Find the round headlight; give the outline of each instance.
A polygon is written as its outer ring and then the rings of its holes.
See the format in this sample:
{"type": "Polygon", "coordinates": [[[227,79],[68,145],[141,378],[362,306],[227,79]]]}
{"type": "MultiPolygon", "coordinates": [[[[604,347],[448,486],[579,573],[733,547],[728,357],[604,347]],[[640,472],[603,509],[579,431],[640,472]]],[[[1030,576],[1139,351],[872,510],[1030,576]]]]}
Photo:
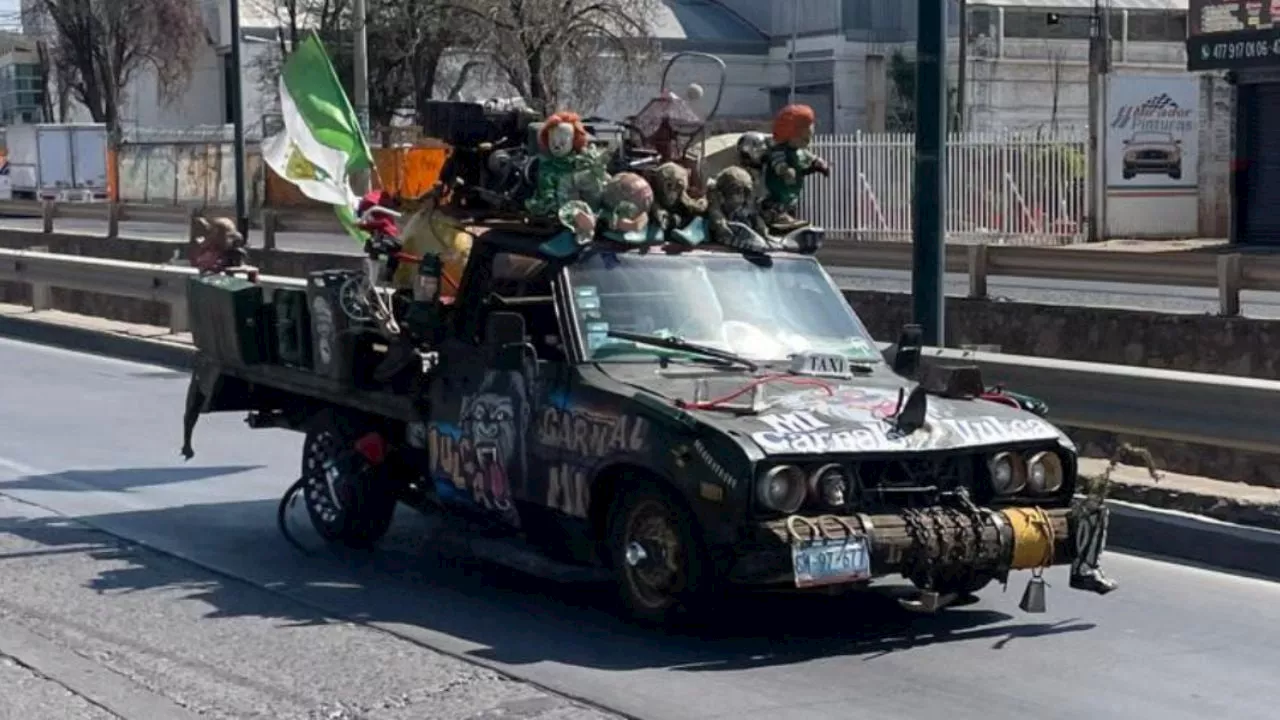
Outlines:
{"type": "Polygon", "coordinates": [[[1060,458],[1055,452],[1045,451],[1032,456],[1028,463],[1028,476],[1027,485],[1035,493],[1053,493],[1061,488],[1064,478],[1063,466],[1060,458]]]}
{"type": "Polygon", "coordinates": [[[1026,482],[1025,469],[1017,456],[1009,452],[1002,452],[993,457],[990,462],[990,472],[993,488],[996,494],[1007,495],[1016,493],[1024,487],[1026,482]]]}
{"type": "Polygon", "coordinates": [[[803,503],[807,491],[805,475],[801,469],[792,465],[780,465],[770,469],[761,475],[757,483],[757,497],[761,504],[770,509],[789,514],[797,511],[803,503]]]}
{"type": "Polygon", "coordinates": [[[820,467],[809,475],[809,489],[810,495],[832,508],[842,507],[847,501],[849,490],[848,478],[843,467],[838,464],[828,464],[820,467]]]}

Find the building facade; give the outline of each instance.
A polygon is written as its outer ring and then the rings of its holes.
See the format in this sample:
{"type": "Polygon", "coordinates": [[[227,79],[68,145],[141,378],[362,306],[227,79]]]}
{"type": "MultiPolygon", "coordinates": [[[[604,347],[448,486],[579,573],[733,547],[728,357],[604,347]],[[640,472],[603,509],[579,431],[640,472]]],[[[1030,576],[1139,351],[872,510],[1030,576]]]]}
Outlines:
{"type": "Polygon", "coordinates": [[[1280,215],[1274,211],[1280,201],[1280,128],[1273,121],[1280,113],[1280,19],[1272,5],[1232,0],[1192,0],[1187,42],[1188,70],[1203,73],[1222,74],[1235,89],[1235,116],[1230,189],[1232,212],[1230,233],[1232,242],[1245,244],[1280,245],[1280,215]]]}
{"type": "MultiPolygon", "coordinates": [[[[727,78],[718,116],[727,120],[765,121],[792,97],[816,108],[821,133],[911,131],[910,90],[919,0],[663,0],[652,25],[666,57],[683,50],[713,53],[725,61],[727,78]]],[[[1084,124],[1087,109],[1088,37],[1093,0],[966,0],[965,22],[961,22],[961,0],[950,0],[948,61],[956,113],[968,129],[1034,128],[1084,124]]],[[[225,124],[230,121],[230,0],[201,0],[212,42],[196,63],[196,73],[185,96],[171,103],[161,102],[153,78],[142,72],[127,95],[126,126],[177,129],[225,124]]],[[[1117,69],[1184,74],[1187,0],[1107,0],[1117,69]]],[[[275,94],[255,69],[255,59],[272,48],[278,23],[262,3],[241,1],[245,117],[257,120],[274,112],[275,94]]],[[[625,116],[637,111],[659,88],[661,66],[638,83],[614,87],[598,108],[579,108],[594,115],[625,116]]],[[[669,84],[676,89],[695,81],[712,94],[720,82],[716,67],[691,61],[675,67],[669,84]]],[[[483,100],[513,96],[513,90],[491,73],[479,73],[462,90],[462,99],[483,100]]],[[[459,68],[469,57],[459,48],[452,65],[459,68]]],[[[440,83],[447,88],[453,80],[446,72],[440,83]]],[[[249,128],[251,137],[261,133],[257,126],[249,128]]]]}
{"type": "Polygon", "coordinates": [[[27,124],[43,122],[45,117],[44,90],[39,56],[34,42],[18,33],[0,33],[0,125],[27,124]]]}

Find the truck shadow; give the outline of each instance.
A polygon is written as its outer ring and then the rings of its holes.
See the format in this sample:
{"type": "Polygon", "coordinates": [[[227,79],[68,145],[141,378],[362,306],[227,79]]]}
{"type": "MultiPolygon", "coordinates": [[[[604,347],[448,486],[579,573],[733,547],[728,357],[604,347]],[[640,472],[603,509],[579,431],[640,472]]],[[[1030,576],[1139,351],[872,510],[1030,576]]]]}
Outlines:
{"type": "Polygon", "coordinates": [[[72,470],[46,475],[22,477],[15,480],[0,482],[0,491],[13,492],[24,490],[71,492],[117,492],[149,487],[205,480],[263,469],[264,465],[229,465],[225,466],[183,466],[160,468],[137,468],[110,470],[72,470]]]}
{"type": "MultiPolygon", "coordinates": [[[[926,617],[904,611],[892,599],[872,594],[841,597],[747,594],[725,598],[724,613],[697,628],[675,633],[639,628],[615,618],[609,588],[592,585],[561,585],[433,549],[425,519],[406,510],[380,550],[366,553],[320,548],[305,525],[294,530],[318,551],[304,556],[280,538],[275,523],[276,502],[260,501],[198,505],[80,517],[0,518],[0,531],[31,540],[53,553],[72,546],[113,567],[101,570],[89,587],[105,595],[180,588],[212,607],[208,618],[249,616],[273,618],[292,625],[320,624],[344,619],[366,623],[410,640],[485,662],[515,666],[547,662],[612,671],[662,668],[690,672],[728,671],[791,664],[842,655],[872,661],[885,655],[941,643],[972,642],[997,651],[1020,639],[1090,630],[1094,625],[1078,621],[1014,623],[1009,615],[976,605],[926,617]]],[[[999,585],[982,592],[983,599],[999,597],[999,585]]]]}

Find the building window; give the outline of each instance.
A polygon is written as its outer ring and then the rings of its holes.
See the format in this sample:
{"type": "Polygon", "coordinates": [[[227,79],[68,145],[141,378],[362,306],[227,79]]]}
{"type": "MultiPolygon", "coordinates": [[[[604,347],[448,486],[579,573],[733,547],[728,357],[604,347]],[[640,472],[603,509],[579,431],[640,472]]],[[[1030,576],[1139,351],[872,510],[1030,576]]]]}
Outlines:
{"type": "Polygon", "coordinates": [[[1187,35],[1187,16],[1185,12],[1150,12],[1131,10],[1129,16],[1129,40],[1137,42],[1185,42],[1187,35]]]}
{"type": "MultiPolygon", "coordinates": [[[[1088,40],[1090,36],[1090,14],[1085,12],[1051,12],[1043,10],[1023,10],[1005,9],[1005,38],[1039,39],[1088,40]]],[[[1110,34],[1113,40],[1120,40],[1122,33],[1122,12],[1112,11],[1110,27],[1110,34]]]]}

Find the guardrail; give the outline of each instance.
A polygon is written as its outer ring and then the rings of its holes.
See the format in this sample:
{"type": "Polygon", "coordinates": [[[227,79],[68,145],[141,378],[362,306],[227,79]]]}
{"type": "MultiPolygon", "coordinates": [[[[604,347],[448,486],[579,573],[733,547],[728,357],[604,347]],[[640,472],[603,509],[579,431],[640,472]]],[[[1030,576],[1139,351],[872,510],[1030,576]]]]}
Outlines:
{"type": "MultiPolygon", "coordinates": [[[[1038,396],[1050,404],[1052,421],[1067,427],[1085,428],[1143,437],[1205,444],[1240,450],[1271,453],[1280,445],[1280,424],[1273,421],[1280,413],[1280,381],[937,348],[928,348],[924,357],[978,364],[986,380],[1038,396]]],[[[26,283],[33,287],[33,303],[37,309],[49,308],[49,289],[56,287],[150,300],[170,305],[174,332],[187,331],[186,280],[197,273],[194,268],[0,249],[0,280],[26,283]]],[[[262,276],[261,282],[269,288],[305,286],[301,278],[262,276]]]]}
{"type": "MultiPolygon", "coordinates": [[[[988,298],[988,278],[996,276],[1218,289],[1220,315],[1231,317],[1240,315],[1240,298],[1242,291],[1280,291],[1280,257],[1234,253],[1173,252],[1169,253],[1141,253],[1084,249],[991,245],[947,245],[946,250],[946,272],[968,274],[968,296],[977,299],[988,298]]],[[[912,246],[908,243],[864,241],[829,241],[817,257],[830,267],[867,268],[906,271],[912,267],[912,246]]],[[[99,219],[112,212],[118,213],[114,235],[109,227],[108,237],[117,237],[120,217],[136,217],[131,213],[168,213],[169,222],[190,222],[194,216],[229,216],[233,213],[166,208],[141,210],[142,206],[75,203],[44,206],[44,234],[53,233],[53,214],[99,219]]],[[[268,210],[261,215],[264,223],[264,249],[275,250],[275,232],[344,232],[333,213],[304,211],[286,214],[268,210]]],[[[35,203],[0,201],[0,217],[34,212],[35,203]]],[[[32,245],[40,244],[37,236],[32,245]]]]}
{"type": "MultiPolygon", "coordinates": [[[[1280,257],[1228,253],[1218,254],[1190,252],[1166,253],[1136,253],[1115,251],[988,245],[947,245],[945,262],[946,272],[967,273],[969,280],[968,296],[977,299],[988,298],[988,277],[999,276],[1165,286],[1217,288],[1219,297],[1219,311],[1224,316],[1239,316],[1241,291],[1280,291],[1280,257]]],[[[880,242],[827,243],[817,256],[827,266],[899,270],[909,270],[912,266],[912,246],[904,243],[880,242]]]]}
{"type": "MultiPolygon", "coordinates": [[[[197,207],[93,202],[70,202],[3,200],[0,204],[0,217],[40,218],[43,224],[42,233],[49,234],[55,232],[55,222],[58,218],[101,221],[107,224],[106,238],[119,238],[119,223],[128,221],[183,225],[188,228],[187,237],[192,237],[195,231],[194,220],[199,217],[236,217],[234,208],[210,206],[197,207]]],[[[276,234],[282,232],[345,233],[333,212],[328,210],[294,209],[285,210],[268,208],[260,211],[250,220],[263,231],[263,248],[272,250],[276,249],[276,234]]]]}
{"type": "MultiPolygon", "coordinates": [[[[170,329],[176,333],[189,331],[189,316],[186,296],[188,279],[199,274],[195,268],[177,265],[164,265],[6,249],[0,249],[0,280],[28,284],[32,290],[32,307],[37,310],[52,309],[51,288],[61,288],[157,302],[170,306],[170,329]]],[[[265,287],[306,287],[303,278],[264,276],[259,279],[265,287]]]]}

